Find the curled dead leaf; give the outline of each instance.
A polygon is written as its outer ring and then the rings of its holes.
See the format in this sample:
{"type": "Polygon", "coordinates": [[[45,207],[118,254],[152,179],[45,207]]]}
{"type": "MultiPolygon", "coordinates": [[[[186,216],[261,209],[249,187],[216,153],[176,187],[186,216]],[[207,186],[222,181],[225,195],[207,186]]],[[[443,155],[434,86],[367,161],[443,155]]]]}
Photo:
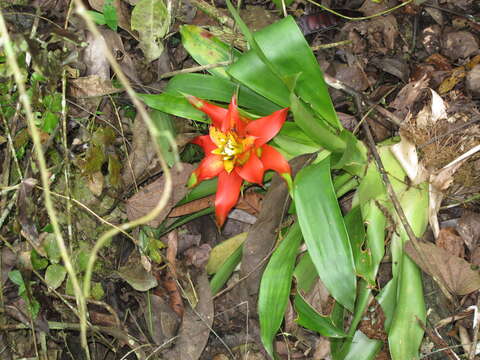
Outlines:
{"type": "Polygon", "coordinates": [[[459,257],[452,255],[448,251],[437,246],[431,243],[426,243],[418,242],[418,252],[409,240],[405,245],[405,250],[415,263],[425,272],[430,275],[452,294],[459,295],[466,295],[476,290],[480,289],[480,274],[478,270],[474,270],[471,264],[459,257]]]}

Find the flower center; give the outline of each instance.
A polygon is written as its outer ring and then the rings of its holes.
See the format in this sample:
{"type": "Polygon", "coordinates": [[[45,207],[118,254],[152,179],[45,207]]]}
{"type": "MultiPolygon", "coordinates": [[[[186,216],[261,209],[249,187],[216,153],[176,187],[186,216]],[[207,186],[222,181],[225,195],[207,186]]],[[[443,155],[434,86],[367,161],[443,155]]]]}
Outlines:
{"type": "Polygon", "coordinates": [[[225,170],[230,173],[237,164],[242,165],[248,157],[246,153],[251,147],[253,145],[253,141],[250,137],[240,138],[236,132],[228,132],[224,133],[214,127],[210,127],[210,137],[217,147],[218,148],[211,152],[221,156],[223,161],[225,170]]]}

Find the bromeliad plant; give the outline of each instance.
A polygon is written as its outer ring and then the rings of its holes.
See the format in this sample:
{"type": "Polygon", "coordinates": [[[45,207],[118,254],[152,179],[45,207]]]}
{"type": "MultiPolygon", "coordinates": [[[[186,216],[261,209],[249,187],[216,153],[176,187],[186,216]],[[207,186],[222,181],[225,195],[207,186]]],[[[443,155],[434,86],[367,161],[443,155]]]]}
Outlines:
{"type": "Polygon", "coordinates": [[[288,108],[279,110],[268,116],[253,120],[240,115],[238,110],[236,95],[233,95],[228,110],[197,98],[187,94],[188,101],[194,106],[209,116],[212,122],[209,131],[209,135],[199,136],[191,142],[201,146],[205,153],[205,157],[190,178],[189,186],[195,186],[202,181],[218,176],[218,187],[216,192],[215,207],[217,224],[221,227],[224,223],[229,212],[238,200],[241,186],[244,180],[251,183],[262,184],[265,170],[274,170],[283,176],[291,188],[291,172],[289,164],[275,148],[266,144],[279,132],[286,119],[288,108]]]}
{"type": "MultiPolygon", "coordinates": [[[[288,180],[290,171],[279,152],[289,158],[306,153],[317,153],[317,158],[298,173],[292,184],[292,193],[298,221],[293,224],[273,254],[262,276],[258,305],[262,342],[269,354],[275,358],[273,341],[281,326],[291,291],[291,283],[296,277],[297,289],[293,302],[299,324],[332,339],[331,350],[333,359],[374,359],[383,344],[379,340],[370,339],[356,328],[374,297],[387,317],[384,326],[393,360],[415,359],[424,333],[418,322],[426,320],[420,271],[402,249],[408,237],[393,208],[376,164],[368,159],[366,146],[353,135],[344,129],[338,119],[317,61],[293,19],[288,17],[251,35],[228,0],[227,4],[249,44],[251,50],[241,54],[200,27],[184,26],[181,30],[183,45],[194,59],[202,65],[234,60],[231,66],[208,70],[213,74],[181,74],[172,78],[164,93],[156,95],[140,95],[147,105],[163,112],[201,122],[211,122],[209,134],[198,137],[194,142],[204,148],[206,156],[193,175],[191,185],[215,176],[219,178],[216,203],[217,220],[220,226],[237,199],[243,181],[261,183],[265,169],[274,169],[288,180]],[[318,313],[303,297],[319,277],[337,303],[329,317],[318,313]],[[390,246],[392,257],[392,279],[381,290],[377,285],[377,271],[385,253],[386,243],[390,246]],[[241,114],[258,114],[260,119],[250,121],[237,111],[237,97],[233,98],[227,110],[197,98],[226,104],[238,88],[238,106],[245,110],[241,114]],[[337,199],[348,191],[354,191],[352,210],[342,215],[337,199]],[[297,261],[298,249],[303,241],[307,247],[307,254],[297,261]],[[294,122],[285,121],[287,106],[292,111],[294,122]],[[388,225],[396,227],[392,238],[386,238],[388,225]],[[350,322],[344,322],[346,314],[350,314],[350,322]]],[[[390,180],[416,236],[421,236],[427,226],[428,192],[426,183],[411,185],[404,170],[391,151],[396,141],[392,140],[377,146],[390,180]]],[[[232,270],[239,256],[236,251],[226,262],[232,270]]]]}

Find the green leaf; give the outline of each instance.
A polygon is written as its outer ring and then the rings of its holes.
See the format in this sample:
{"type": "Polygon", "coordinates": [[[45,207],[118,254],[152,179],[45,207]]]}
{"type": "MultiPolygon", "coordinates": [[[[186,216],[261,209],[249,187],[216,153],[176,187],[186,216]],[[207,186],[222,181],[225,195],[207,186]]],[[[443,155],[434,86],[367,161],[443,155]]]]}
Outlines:
{"type": "Polygon", "coordinates": [[[163,0],[140,0],[135,6],[131,15],[131,28],[138,31],[140,41],[139,45],[143,52],[146,58],[149,62],[159,58],[163,51],[164,47],[162,41],[168,31],[170,23],[170,15],[166,6],[165,5],[163,0]]]}
{"type": "Polygon", "coordinates": [[[260,325],[260,336],[263,344],[268,353],[273,357],[273,340],[282,322],[285,310],[288,302],[297,252],[302,239],[302,235],[298,222],[292,225],[289,231],[272,255],[261,279],[258,302],[258,310],[260,325]]]}
{"type": "Polygon", "coordinates": [[[45,279],[46,283],[54,289],[56,289],[62,284],[65,279],[67,273],[65,268],[61,265],[57,264],[53,264],[49,266],[48,267],[45,273],[45,279]]]}
{"type": "Polygon", "coordinates": [[[296,294],[294,301],[294,307],[297,312],[297,323],[302,326],[308,329],[316,331],[323,336],[337,338],[342,338],[347,336],[344,331],[340,329],[335,326],[330,318],[326,316],[323,316],[310,306],[300,294],[296,294]]]}
{"type": "MultiPolygon", "coordinates": [[[[396,291],[397,301],[388,335],[390,351],[393,360],[408,359],[414,359],[418,357],[418,352],[423,336],[424,331],[419,324],[419,320],[425,323],[426,313],[423,292],[421,271],[404,251],[403,247],[408,238],[403,226],[398,225],[397,229],[401,236],[394,235],[392,242],[392,271],[394,278],[399,278],[396,291]]],[[[420,237],[425,232],[428,222],[428,184],[424,183],[415,187],[411,187],[398,197],[408,222],[411,226],[415,236],[420,237]]]]}
{"type": "Polygon", "coordinates": [[[330,172],[330,156],[318,163],[310,165],[300,171],[295,178],[293,193],[299,221],[308,251],[320,277],[332,296],[348,310],[353,311],[356,291],[356,281],[354,261],[349,239],[333,187],[330,172]]]}
{"type": "Polygon", "coordinates": [[[182,94],[162,93],[160,94],[137,94],[138,97],[148,106],[154,109],[159,110],[172,115],[181,117],[201,122],[209,123],[209,119],[204,113],[190,105],[190,104],[182,94]]]}
{"type": "Polygon", "coordinates": [[[169,115],[163,112],[153,109],[150,113],[151,118],[154,124],[159,131],[159,135],[157,139],[157,142],[167,163],[170,167],[175,164],[178,158],[178,152],[176,146],[175,140],[176,134],[172,119],[169,115]]]}
{"type": "Polygon", "coordinates": [[[307,136],[303,130],[301,130],[297,124],[293,122],[286,122],[283,126],[279,133],[272,139],[273,144],[293,157],[309,153],[313,153],[319,150],[319,145],[316,144],[311,138],[307,136]]]}
{"type": "MultiPolygon", "coordinates": [[[[241,53],[227,44],[223,42],[206,30],[196,25],[184,25],[180,27],[180,33],[182,37],[182,44],[189,54],[201,65],[206,65],[229,61],[238,57],[241,53]]],[[[206,70],[211,74],[226,78],[228,78],[228,75],[225,70],[225,66],[210,69],[206,70]]]]}
{"type": "Polygon", "coordinates": [[[293,92],[290,97],[291,107],[295,122],[303,131],[306,134],[315,142],[327,150],[332,152],[343,153],[346,148],[346,142],[337,134],[335,134],[334,129],[318,119],[296,95],[293,92]]]}
{"type": "Polygon", "coordinates": [[[103,11],[103,13],[106,25],[112,29],[113,31],[117,31],[118,25],[118,18],[117,11],[114,5],[113,4],[113,0],[105,0],[102,11],[103,11]]]}
{"type": "Polygon", "coordinates": [[[240,86],[227,79],[216,76],[200,74],[180,74],[171,79],[165,91],[174,94],[178,92],[190,94],[205,100],[211,100],[229,103],[234,92],[238,89],[238,103],[240,107],[246,108],[255,112],[259,115],[268,115],[275,111],[280,110],[280,107],[249,89],[243,86],[240,86]]]}
{"type": "Polygon", "coordinates": [[[277,9],[282,10],[283,8],[283,3],[285,6],[286,7],[293,3],[293,0],[272,0],[272,2],[276,5],[277,9]]]}
{"type": "Polygon", "coordinates": [[[96,24],[100,25],[104,25],[106,24],[106,20],[105,19],[104,14],[100,13],[95,11],[87,10],[87,13],[96,24]]]}
{"type": "Polygon", "coordinates": [[[92,282],[91,293],[91,297],[96,300],[100,300],[104,297],[105,293],[102,284],[99,282],[92,282]]]}
{"type": "Polygon", "coordinates": [[[216,294],[224,285],[230,277],[233,272],[240,262],[242,257],[243,250],[243,246],[239,246],[225,261],[212,278],[210,282],[210,286],[211,288],[212,294],[216,294]]]}
{"type": "Polygon", "coordinates": [[[8,275],[9,279],[15,284],[20,287],[23,287],[24,290],[25,286],[25,285],[22,274],[21,273],[19,270],[13,270],[8,273],[8,275]]]}
{"type": "Polygon", "coordinates": [[[32,250],[31,253],[30,258],[32,265],[35,270],[41,270],[45,269],[48,265],[49,263],[47,259],[38,254],[38,252],[34,250],[32,250]]]}
{"type": "Polygon", "coordinates": [[[211,275],[216,273],[230,256],[233,253],[241,246],[247,237],[248,233],[247,232],[243,232],[228,239],[215,246],[210,253],[208,262],[206,268],[207,274],[211,275]]]}
{"type": "Polygon", "coordinates": [[[59,248],[58,247],[56,239],[54,234],[47,234],[47,235],[44,242],[44,247],[48,258],[51,263],[57,263],[59,262],[61,257],[59,248]]]}
{"type": "Polygon", "coordinates": [[[57,125],[59,120],[59,116],[49,111],[46,111],[43,115],[42,126],[42,130],[49,134],[51,134],[55,129],[57,125]]]}
{"type": "Polygon", "coordinates": [[[300,30],[292,17],[289,16],[255,33],[253,37],[261,52],[255,52],[255,48],[243,55],[236,63],[229,67],[227,72],[240,82],[256,91],[260,94],[270,99],[274,97],[277,99],[276,103],[284,106],[288,106],[290,92],[288,86],[292,77],[298,75],[294,92],[304,101],[310,105],[318,116],[336,129],[343,129],[333,106],[322,72],[314,55],[300,30]],[[262,59],[263,55],[267,58],[268,65],[262,59]],[[277,77],[276,82],[271,79],[277,77]]]}
{"type": "Polygon", "coordinates": [[[295,279],[296,277],[297,288],[305,293],[309,292],[311,288],[314,284],[318,277],[315,266],[313,263],[309,254],[305,253],[300,260],[295,268],[294,273],[295,279]]]}

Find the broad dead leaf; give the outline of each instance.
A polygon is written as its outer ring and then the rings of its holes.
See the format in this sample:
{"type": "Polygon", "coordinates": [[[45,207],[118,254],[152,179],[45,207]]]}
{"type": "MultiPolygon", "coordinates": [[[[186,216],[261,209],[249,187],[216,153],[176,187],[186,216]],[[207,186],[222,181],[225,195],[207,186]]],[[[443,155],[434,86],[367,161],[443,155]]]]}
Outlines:
{"type": "Polygon", "coordinates": [[[140,176],[147,175],[152,170],[158,167],[158,162],[156,159],[153,142],[146,125],[139,113],[138,113],[135,119],[132,130],[133,134],[132,144],[132,150],[125,162],[122,173],[122,178],[125,185],[129,186],[142,177],[140,176]]]}
{"type": "Polygon", "coordinates": [[[191,360],[195,360],[199,359],[204,349],[210,334],[210,330],[213,322],[214,310],[210,286],[206,272],[200,272],[192,281],[195,286],[195,290],[199,300],[195,308],[187,307],[183,319],[178,335],[178,337],[173,348],[165,353],[163,358],[168,359],[191,360]]]}
{"type": "MultiPolygon", "coordinates": [[[[168,215],[170,217],[177,217],[186,215],[194,213],[209,207],[213,207],[215,203],[215,194],[209,196],[192,201],[174,208],[168,215]]],[[[240,198],[238,202],[235,206],[236,209],[244,210],[245,211],[252,215],[257,215],[260,210],[263,195],[259,193],[248,191],[242,196],[240,198]]]]}
{"type": "MultiPolygon", "coordinates": [[[[141,189],[140,191],[128,199],[126,205],[127,215],[130,221],[137,219],[149,213],[157,204],[164,190],[165,180],[163,176],[141,189]]],[[[178,165],[171,169],[171,173],[174,187],[172,194],[167,204],[160,214],[154,219],[148,223],[149,226],[156,227],[160,225],[175,204],[185,196],[188,190],[186,186],[187,181],[195,166],[184,162],[182,165],[182,171],[178,170],[178,165]]]]}
{"type": "Polygon", "coordinates": [[[131,264],[123,267],[118,270],[118,275],[137,291],[146,291],[151,289],[157,286],[157,281],[155,277],[150,273],[146,271],[142,265],[138,264],[133,266],[131,264]]]}
{"type": "Polygon", "coordinates": [[[405,250],[415,263],[425,272],[441,283],[450,293],[457,295],[466,295],[480,288],[480,275],[478,271],[472,269],[472,265],[463,259],[450,254],[447,250],[441,248],[431,243],[418,243],[420,255],[409,240],[405,246],[405,250]]]}
{"type": "Polygon", "coordinates": [[[82,98],[97,97],[116,93],[124,91],[123,89],[114,87],[112,83],[109,79],[105,79],[97,75],[93,75],[70,80],[69,95],[74,98],[82,98]]]}
{"type": "Polygon", "coordinates": [[[462,238],[457,233],[454,228],[442,228],[439,233],[438,237],[436,240],[436,245],[450,253],[450,254],[458,257],[463,258],[465,254],[464,245],[462,238]]]}
{"type": "Polygon", "coordinates": [[[462,238],[466,246],[472,251],[479,246],[480,236],[480,214],[468,211],[465,211],[459,220],[456,228],[458,232],[462,238]]]}
{"type": "Polygon", "coordinates": [[[88,32],[87,34],[86,41],[88,44],[83,53],[83,62],[86,67],[86,76],[96,75],[103,79],[110,79],[110,66],[105,54],[107,49],[107,45],[104,36],[102,35],[95,37],[92,33],[88,32]]]}
{"type": "Polygon", "coordinates": [[[405,118],[407,114],[411,111],[412,107],[415,102],[419,97],[424,88],[427,88],[429,80],[427,76],[425,76],[417,81],[410,82],[402,88],[395,99],[389,106],[397,110],[395,113],[399,118],[405,118]]]}

